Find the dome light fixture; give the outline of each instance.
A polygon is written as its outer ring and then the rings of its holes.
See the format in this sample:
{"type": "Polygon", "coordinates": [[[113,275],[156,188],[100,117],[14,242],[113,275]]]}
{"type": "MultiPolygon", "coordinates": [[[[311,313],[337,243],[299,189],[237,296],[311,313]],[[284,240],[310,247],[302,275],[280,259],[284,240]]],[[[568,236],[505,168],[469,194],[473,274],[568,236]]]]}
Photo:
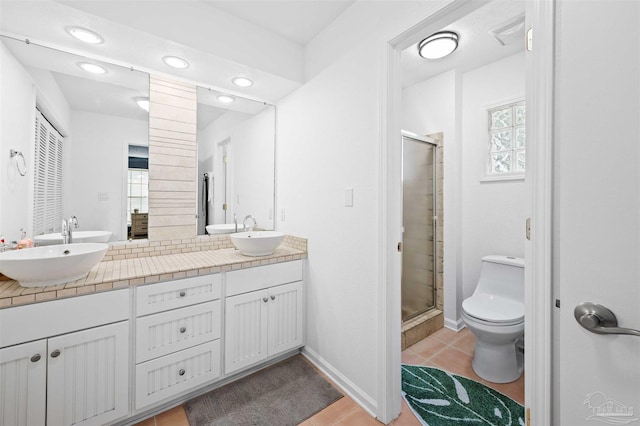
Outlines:
{"type": "Polygon", "coordinates": [[[245,77],[239,76],[232,79],[233,84],[240,87],[249,87],[253,85],[253,81],[250,79],[245,77]]]}
{"type": "Polygon", "coordinates": [[[184,59],[176,56],[166,56],[162,58],[165,63],[170,66],[177,69],[184,69],[189,67],[189,63],[184,59]]]}
{"type": "Polygon", "coordinates": [[[134,99],[139,107],[147,112],[149,112],[149,98],[145,97],[138,97],[134,99]]]}
{"type": "Polygon", "coordinates": [[[95,74],[104,74],[108,71],[105,68],[99,65],[92,63],[84,62],[82,62],[78,64],[79,67],[88,72],[95,74]]]}
{"type": "Polygon", "coordinates": [[[93,44],[100,44],[104,42],[103,38],[98,34],[90,30],[80,27],[69,27],[65,29],[70,35],[77,39],[86,43],[93,44]]]}
{"type": "Polygon", "coordinates": [[[235,101],[235,98],[231,96],[227,95],[218,95],[217,98],[217,100],[223,103],[230,103],[235,101]]]}
{"type": "Polygon", "coordinates": [[[448,56],[456,50],[458,46],[459,37],[457,33],[450,31],[442,31],[431,35],[420,42],[418,46],[418,51],[421,56],[426,59],[439,59],[448,56]]]}

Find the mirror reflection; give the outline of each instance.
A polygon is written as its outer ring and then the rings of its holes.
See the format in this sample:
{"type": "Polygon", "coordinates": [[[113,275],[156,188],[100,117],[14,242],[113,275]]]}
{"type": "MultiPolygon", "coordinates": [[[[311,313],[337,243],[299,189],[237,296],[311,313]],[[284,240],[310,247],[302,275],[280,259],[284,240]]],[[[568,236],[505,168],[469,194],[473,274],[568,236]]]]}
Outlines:
{"type": "MultiPolygon", "coordinates": [[[[107,235],[109,241],[125,240],[131,236],[131,213],[146,213],[148,202],[147,180],[143,172],[148,161],[140,151],[148,147],[148,115],[149,79],[148,74],[40,46],[2,37],[0,42],[3,92],[2,106],[3,152],[9,148],[20,150],[25,157],[28,170],[25,177],[17,176],[12,171],[15,166],[10,160],[0,162],[0,176],[7,179],[9,189],[4,193],[0,215],[2,231],[10,240],[22,229],[36,240],[43,234],[60,233],[63,219],[71,223],[78,238],[83,230],[89,235],[107,235]],[[32,131],[36,125],[36,138],[32,131]]],[[[47,244],[45,237],[41,237],[41,244],[47,244]]]]}
{"type": "Polygon", "coordinates": [[[197,91],[198,107],[198,131],[197,135],[198,153],[198,234],[213,234],[230,233],[244,230],[244,225],[257,229],[274,230],[274,214],[275,174],[274,165],[275,143],[275,107],[249,99],[229,96],[217,91],[199,87],[197,91]]]}

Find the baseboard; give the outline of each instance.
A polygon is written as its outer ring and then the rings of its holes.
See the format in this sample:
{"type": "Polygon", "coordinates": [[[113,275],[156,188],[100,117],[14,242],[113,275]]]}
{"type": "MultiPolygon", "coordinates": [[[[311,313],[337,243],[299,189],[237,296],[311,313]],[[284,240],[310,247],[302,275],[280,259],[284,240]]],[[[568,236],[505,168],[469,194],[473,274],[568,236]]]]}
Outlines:
{"type": "Polygon", "coordinates": [[[452,330],[457,332],[461,330],[466,327],[465,326],[464,322],[462,319],[454,320],[448,318],[444,318],[444,327],[445,327],[452,330]]]}
{"type": "Polygon", "coordinates": [[[373,417],[377,418],[377,404],[375,400],[347,378],[319,355],[306,346],[302,349],[301,354],[307,359],[331,380],[347,395],[357,403],[367,412],[373,417]]]}

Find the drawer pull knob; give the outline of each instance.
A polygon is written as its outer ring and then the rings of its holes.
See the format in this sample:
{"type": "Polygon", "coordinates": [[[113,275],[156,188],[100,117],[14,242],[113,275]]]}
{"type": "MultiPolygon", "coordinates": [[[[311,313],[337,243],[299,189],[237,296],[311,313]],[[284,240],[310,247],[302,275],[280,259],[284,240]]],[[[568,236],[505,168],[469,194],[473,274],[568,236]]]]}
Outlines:
{"type": "Polygon", "coordinates": [[[184,291],[180,291],[179,295],[180,297],[184,297],[186,296],[186,292],[184,291]]]}
{"type": "Polygon", "coordinates": [[[33,356],[30,358],[31,363],[32,362],[37,362],[41,359],[41,355],[39,354],[37,354],[33,356]]]}
{"type": "Polygon", "coordinates": [[[266,297],[264,297],[263,300],[263,302],[266,302],[264,303],[268,302],[268,298],[266,297]]]}
{"type": "Polygon", "coordinates": [[[269,296],[271,297],[271,300],[275,300],[276,296],[274,295],[269,296]]]}
{"type": "Polygon", "coordinates": [[[179,333],[185,333],[186,331],[186,327],[181,327],[179,331],[181,332],[179,333]]]}
{"type": "Polygon", "coordinates": [[[184,369],[180,369],[178,373],[181,377],[182,376],[185,374],[185,370],[184,369]]]}
{"type": "Polygon", "coordinates": [[[51,357],[53,358],[57,358],[61,353],[60,350],[55,350],[51,353],[51,357]]]}

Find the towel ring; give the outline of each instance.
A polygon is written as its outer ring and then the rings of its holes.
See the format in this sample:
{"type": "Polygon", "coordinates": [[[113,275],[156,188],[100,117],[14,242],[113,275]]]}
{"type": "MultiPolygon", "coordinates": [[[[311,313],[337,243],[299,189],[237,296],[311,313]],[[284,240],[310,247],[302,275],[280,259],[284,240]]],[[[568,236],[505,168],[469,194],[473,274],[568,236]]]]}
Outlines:
{"type": "Polygon", "coordinates": [[[18,172],[21,176],[25,176],[27,172],[27,168],[26,161],[23,155],[20,151],[15,151],[17,150],[10,149],[10,158],[19,157],[22,159],[22,168],[18,162],[18,158],[15,158],[16,165],[18,172]]]}

